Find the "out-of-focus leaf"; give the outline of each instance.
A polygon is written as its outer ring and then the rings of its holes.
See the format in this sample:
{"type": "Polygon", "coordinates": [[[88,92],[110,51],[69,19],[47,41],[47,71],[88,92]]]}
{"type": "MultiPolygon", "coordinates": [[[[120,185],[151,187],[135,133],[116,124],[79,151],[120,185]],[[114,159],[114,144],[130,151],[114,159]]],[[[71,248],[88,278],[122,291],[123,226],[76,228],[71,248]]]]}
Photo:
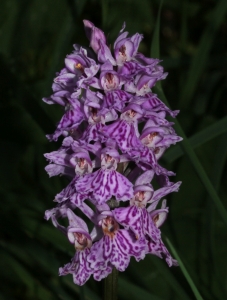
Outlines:
{"type": "Polygon", "coordinates": [[[160,48],[159,50],[160,44],[159,40],[160,28],[160,18],[163,2],[163,0],[161,0],[160,3],[157,17],[155,25],[155,29],[153,35],[152,44],[151,42],[150,56],[155,58],[159,58],[160,48]]]}
{"type": "Polygon", "coordinates": [[[140,2],[136,0],[123,0],[125,1],[117,0],[108,0],[109,5],[108,6],[108,16],[106,16],[108,23],[108,28],[111,41],[112,37],[116,38],[116,36],[123,24],[123,22],[126,22],[126,26],[127,31],[129,30],[131,34],[137,32],[141,32],[144,28],[148,28],[148,31],[152,29],[153,22],[152,15],[152,2],[148,0],[144,0],[140,2]]]}
{"type": "MultiPolygon", "coordinates": [[[[189,142],[190,142],[192,148],[194,149],[198,147],[220,135],[227,131],[227,117],[225,117],[206,128],[197,133],[193,136],[189,138],[189,142]]],[[[171,162],[178,158],[182,156],[184,152],[183,151],[180,145],[177,145],[169,149],[163,157],[166,161],[171,162]]]]}
{"type": "MultiPolygon", "coordinates": [[[[86,284],[84,287],[85,299],[88,300],[100,300],[102,299],[93,292],[91,290],[86,284]]],[[[64,276],[63,278],[63,282],[68,286],[69,286],[72,291],[79,291],[79,287],[72,282],[72,278],[69,277],[71,276],[64,276]]]]}
{"type": "Polygon", "coordinates": [[[7,130],[2,130],[0,134],[0,138],[5,141],[12,141],[12,136],[14,142],[25,145],[35,143],[47,143],[44,133],[28,113],[21,107],[17,105],[9,105],[11,106],[6,106],[1,110],[0,127],[3,128],[7,128],[7,130]]]}
{"type": "Polygon", "coordinates": [[[145,290],[125,279],[120,277],[119,280],[119,293],[120,299],[128,299],[130,298],[131,300],[144,299],[161,300],[163,299],[145,290]]]}
{"type": "Polygon", "coordinates": [[[204,70],[209,54],[211,48],[213,43],[214,37],[225,16],[227,9],[227,4],[226,0],[219,0],[216,5],[215,9],[214,9],[210,20],[205,31],[204,32],[199,43],[197,52],[192,61],[191,66],[189,70],[188,77],[186,83],[182,86],[180,95],[179,100],[179,105],[185,108],[189,105],[192,97],[198,84],[201,75],[204,70]]]}
{"type": "MultiPolygon", "coordinates": [[[[225,224],[227,224],[227,213],[224,206],[223,205],[217,194],[208,177],[201,164],[199,160],[195,154],[185,134],[178,121],[176,119],[175,124],[175,126],[177,130],[177,132],[182,138],[183,136],[183,140],[181,143],[182,147],[189,158],[199,177],[207,191],[211,197],[216,207],[216,208],[225,224]]],[[[161,85],[160,85],[156,87],[157,92],[162,100],[169,106],[161,87],[161,85]]]]}
{"type": "MultiPolygon", "coordinates": [[[[177,131],[177,132],[182,138],[183,136],[183,142],[182,140],[181,144],[185,152],[188,156],[190,160],[198,174],[205,187],[213,200],[216,207],[224,222],[227,224],[227,213],[215,190],[212,185],[210,181],[201,164],[193,151],[193,150],[185,134],[178,121],[176,119],[175,124],[177,131]]],[[[159,49],[157,46],[153,46],[157,43],[159,43],[159,26],[157,25],[155,29],[155,35],[153,39],[151,47],[154,56],[158,58],[159,56],[159,49]]],[[[161,87],[161,83],[159,81],[159,84],[156,84],[155,89],[157,92],[160,98],[170,107],[161,87]]]]}

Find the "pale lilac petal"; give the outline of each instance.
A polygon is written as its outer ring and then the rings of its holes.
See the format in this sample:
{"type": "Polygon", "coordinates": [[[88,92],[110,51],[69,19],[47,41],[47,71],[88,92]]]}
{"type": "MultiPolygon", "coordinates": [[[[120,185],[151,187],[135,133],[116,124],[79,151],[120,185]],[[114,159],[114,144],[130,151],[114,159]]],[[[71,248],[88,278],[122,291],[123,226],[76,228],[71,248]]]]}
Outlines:
{"type": "Polygon", "coordinates": [[[73,196],[72,195],[76,193],[75,183],[76,183],[79,177],[78,175],[76,176],[75,176],[68,186],[65,188],[59,193],[55,196],[55,201],[60,202],[62,202],[68,199],[71,199],[69,198],[73,196]]]}
{"type": "Polygon", "coordinates": [[[80,104],[78,103],[74,103],[70,108],[70,109],[66,111],[66,112],[58,124],[55,133],[52,135],[48,135],[48,136],[50,140],[54,140],[56,141],[59,136],[65,131],[69,131],[71,129],[76,129],[79,125],[84,119],[84,114],[81,110],[80,104]]]}
{"type": "Polygon", "coordinates": [[[171,186],[161,188],[155,191],[154,192],[153,196],[151,200],[148,202],[155,202],[159,200],[164,197],[170,193],[174,192],[178,192],[180,186],[182,182],[178,181],[180,182],[178,182],[174,184],[173,185],[173,182],[171,186]]]}
{"type": "Polygon", "coordinates": [[[73,177],[75,174],[74,170],[72,168],[60,165],[54,164],[50,164],[46,166],[45,169],[49,176],[50,177],[60,175],[65,175],[71,177],[73,177]]]}
{"type": "Polygon", "coordinates": [[[93,276],[95,280],[99,281],[105,278],[111,273],[113,269],[113,266],[110,262],[106,267],[106,268],[95,271],[94,270],[93,276]]]}
{"type": "Polygon", "coordinates": [[[93,272],[88,263],[86,259],[90,251],[90,250],[86,248],[82,251],[78,251],[75,255],[71,262],[67,264],[63,267],[59,269],[59,275],[62,276],[69,274],[72,274],[74,283],[81,286],[82,285],[89,279],[92,273],[93,272]]]}
{"type": "Polygon", "coordinates": [[[95,27],[93,23],[87,20],[83,20],[84,26],[85,28],[85,32],[87,36],[90,41],[90,47],[97,53],[100,48],[100,42],[106,43],[106,39],[103,31],[96,27],[95,27]]]}
{"type": "Polygon", "coordinates": [[[142,185],[147,184],[151,182],[153,178],[155,173],[154,172],[153,170],[149,170],[143,173],[143,174],[139,176],[135,182],[136,187],[138,185],[142,185]]]}
{"type": "Polygon", "coordinates": [[[116,62],[112,55],[110,50],[108,46],[101,40],[100,39],[99,45],[100,47],[98,51],[98,61],[102,63],[105,63],[108,59],[110,62],[113,66],[116,65],[116,62]]]}
{"type": "Polygon", "coordinates": [[[173,266],[177,266],[178,264],[178,262],[174,259],[171,256],[169,252],[161,240],[161,239],[157,242],[150,241],[148,242],[148,246],[147,253],[149,253],[155,255],[161,258],[164,257],[169,267],[173,266]]]}
{"type": "Polygon", "coordinates": [[[88,232],[88,228],[87,225],[84,220],[83,220],[72,212],[72,210],[68,208],[67,210],[67,214],[69,222],[69,226],[75,228],[79,228],[77,229],[81,228],[83,231],[88,232]]]}
{"type": "Polygon", "coordinates": [[[160,99],[158,99],[156,95],[152,94],[147,94],[145,98],[144,96],[144,100],[145,100],[142,105],[142,108],[146,110],[151,110],[159,112],[160,111],[165,111],[169,113],[172,117],[176,117],[176,116],[179,112],[179,110],[173,111],[168,108],[160,99]]]}

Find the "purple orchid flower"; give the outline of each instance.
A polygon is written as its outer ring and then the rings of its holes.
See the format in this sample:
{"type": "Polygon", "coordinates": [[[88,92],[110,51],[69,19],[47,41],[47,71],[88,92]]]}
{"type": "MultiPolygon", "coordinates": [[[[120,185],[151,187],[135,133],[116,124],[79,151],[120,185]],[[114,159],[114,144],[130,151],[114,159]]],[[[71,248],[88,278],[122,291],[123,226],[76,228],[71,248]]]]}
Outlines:
{"type": "Polygon", "coordinates": [[[161,199],[171,193],[179,190],[180,182],[172,183],[168,177],[175,175],[172,171],[167,170],[159,164],[160,159],[168,147],[182,140],[173,129],[174,123],[166,119],[166,115],[175,118],[179,111],[171,111],[151,90],[158,81],[166,78],[167,74],[159,64],[161,60],[146,57],[137,51],[143,36],[137,33],[130,37],[123,26],[112,48],[108,46],[105,34],[90,21],[84,20],[85,31],[92,48],[87,50],[76,44],[72,53],[66,56],[64,68],[56,76],[52,85],[53,95],[42,100],[48,104],[58,104],[64,107],[65,111],[54,133],[47,136],[50,141],[60,140],[63,135],[62,146],[56,151],[44,154],[49,163],[45,168],[50,177],[64,174],[69,180],[69,184],[55,196],[56,207],[45,211],[46,220],[51,219],[54,226],[62,232],[75,247],[76,252],[72,260],[59,270],[60,275],[72,274],[74,283],[81,286],[92,276],[99,281],[112,272],[113,268],[123,271],[128,267],[131,257],[139,261],[149,254],[164,258],[169,266],[174,266],[178,263],[173,259],[162,241],[160,228],[170,212],[165,199],[159,204],[161,199]],[[91,233],[81,215],[86,216],[93,227],[91,233]],[[65,227],[61,223],[62,218],[68,219],[69,226],[65,227]],[[153,184],[154,179],[160,187],[154,191],[153,184]],[[80,217],[76,215],[79,210],[80,217]]]}
{"type": "Polygon", "coordinates": [[[92,243],[91,238],[88,232],[88,228],[86,224],[82,219],[78,217],[69,209],[67,209],[67,215],[69,222],[69,226],[67,230],[68,240],[69,238],[70,243],[74,244],[76,251],[76,253],[71,262],[67,264],[62,268],[59,269],[59,275],[63,275],[72,274],[74,283],[79,285],[83,285],[89,278],[93,272],[89,265],[87,261],[87,257],[90,252],[90,250],[92,243]]]}
{"type": "Polygon", "coordinates": [[[101,156],[101,169],[93,173],[85,175],[85,176],[79,179],[76,185],[78,192],[82,193],[91,193],[92,200],[99,204],[103,203],[115,196],[117,200],[121,201],[125,201],[129,199],[132,195],[133,191],[132,187],[134,186],[129,182],[126,177],[125,177],[116,171],[117,165],[120,161],[120,157],[118,153],[115,149],[107,148],[103,148],[101,156]]]}
{"type": "Polygon", "coordinates": [[[109,267],[109,263],[114,266],[120,271],[124,271],[127,267],[129,263],[131,255],[133,256],[138,260],[144,258],[145,249],[144,244],[137,241],[133,236],[130,231],[124,229],[120,229],[119,225],[113,217],[112,211],[106,211],[99,216],[100,220],[99,224],[102,226],[104,237],[94,244],[87,258],[90,263],[92,268],[105,269],[109,267]]]}

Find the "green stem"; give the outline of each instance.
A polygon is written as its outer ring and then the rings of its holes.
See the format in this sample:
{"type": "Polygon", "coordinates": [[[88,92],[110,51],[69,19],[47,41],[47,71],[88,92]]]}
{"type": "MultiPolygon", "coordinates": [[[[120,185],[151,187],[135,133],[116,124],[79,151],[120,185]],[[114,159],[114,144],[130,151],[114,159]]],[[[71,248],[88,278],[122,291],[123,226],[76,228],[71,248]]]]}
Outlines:
{"type": "Polygon", "coordinates": [[[104,295],[103,300],[117,300],[117,293],[118,275],[118,270],[115,268],[114,268],[111,274],[110,274],[105,278],[104,283],[104,295]]]}

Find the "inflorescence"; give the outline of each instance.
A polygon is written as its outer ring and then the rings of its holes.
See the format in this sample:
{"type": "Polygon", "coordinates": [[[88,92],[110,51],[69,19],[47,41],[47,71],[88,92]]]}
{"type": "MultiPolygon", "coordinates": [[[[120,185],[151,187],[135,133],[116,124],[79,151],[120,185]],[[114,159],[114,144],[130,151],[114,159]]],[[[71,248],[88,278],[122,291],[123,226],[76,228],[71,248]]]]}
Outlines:
{"type": "Polygon", "coordinates": [[[159,201],[169,193],[178,191],[181,182],[171,183],[168,176],[176,175],[159,165],[158,160],[169,146],[182,140],[172,128],[173,123],[166,120],[166,114],[174,118],[180,111],[171,111],[151,90],[157,81],[165,79],[167,75],[159,64],[159,60],[146,57],[137,51],[143,36],[137,33],[129,38],[124,25],[114,44],[112,53],[107,45],[104,33],[89,21],[84,20],[85,31],[92,49],[86,49],[78,45],[74,45],[74,51],[65,58],[65,66],[57,75],[52,86],[53,94],[48,98],[43,98],[45,103],[62,105],[65,111],[54,133],[47,136],[50,141],[55,141],[63,135],[62,145],[59,150],[44,155],[50,163],[45,168],[49,176],[66,175],[70,181],[68,186],[55,196],[56,207],[45,212],[45,218],[52,220],[53,224],[67,236],[70,243],[74,244],[76,251],[71,261],[59,270],[60,275],[72,274],[74,282],[82,286],[92,274],[96,281],[105,278],[115,268],[120,271],[125,271],[132,256],[138,261],[144,258],[146,254],[152,254],[165,259],[169,266],[177,265],[177,261],[173,259],[162,241],[160,229],[168,214],[168,208],[164,199],[158,209],[159,201]],[[87,224],[78,214],[83,214],[90,219],[94,229],[89,231],[87,224]],[[58,218],[68,218],[68,228],[58,222],[58,218]],[[159,185],[159,189],[153,190],[152,179],[159,185]]]}

